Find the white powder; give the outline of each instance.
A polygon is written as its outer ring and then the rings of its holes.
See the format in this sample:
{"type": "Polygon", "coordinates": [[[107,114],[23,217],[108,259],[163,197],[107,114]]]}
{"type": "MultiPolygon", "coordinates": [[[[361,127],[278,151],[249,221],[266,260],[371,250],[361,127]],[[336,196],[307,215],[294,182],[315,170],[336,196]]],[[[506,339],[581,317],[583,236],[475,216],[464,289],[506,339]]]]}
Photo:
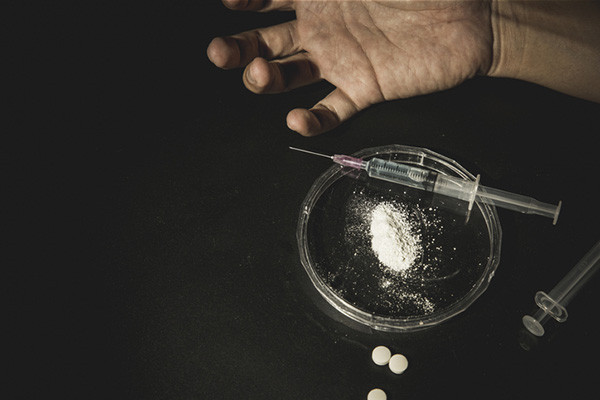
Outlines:
{"type": "Polygon", "coordinates": [[[421,236],[413,231],[412,225],[406,211],[396,207],[390,203],[385,202],[379,204],[372,210],[371,217],[370,229],[372,249],[382,264],[396,272],[400,272],[408,270],[420,256],[422,251],[421,240],[421,236]]]}
{"type": "Polygon", "coordinates": [[[436,210],[431,208],[425,209],[417,205],[372,193],[364,189],[355,189],[347,205],[344,238],[348,248],[348,254],[351,260],[345,270],[328,277],[329,281],[340,280],[340,274],[351,277],[370,272],[377,281],[377,287],[345,287],[337,293],[345,297],[353,289],[362,296],[366,290],[372,293],[371,301],[388,315],[402,316],[427,315],[436,311],[436,303],[434,298],[430,298],[423,285],[428,282],[430,276],[435,276],[438,263],[437,255],[441,252],[441,246],[436,243],[436,239],[443,228],[436,210]]]}

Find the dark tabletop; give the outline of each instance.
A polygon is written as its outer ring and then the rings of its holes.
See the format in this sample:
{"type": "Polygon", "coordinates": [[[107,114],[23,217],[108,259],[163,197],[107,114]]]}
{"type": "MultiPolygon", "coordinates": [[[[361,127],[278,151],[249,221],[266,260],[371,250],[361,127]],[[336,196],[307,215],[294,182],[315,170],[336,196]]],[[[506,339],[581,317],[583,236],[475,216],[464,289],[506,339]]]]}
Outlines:
{"type": "Polygon", "coordinates": [[[306,139],[286,129],[285,114],[294,107],[309,107],[332,90],[326,82],[281,95],[254,95],[243,88],[240,71],[221,71],[209,63],[204,51],[212,37],[289,20],[293,13],[249,14],[228,11],[217,2],[189,1],[131,3],[71,2],[7,7],[5,27],[9,28],[6,62],[11,68],[7,126],[1,155],[5,179],[4,201],[6,322],[9,381],[17,398],[109,399],[365,399],[369,389],[382,387],[390,399],[479,398],[583,398],[596,391],[600,328],[595,319],[600,298],[600,277],[593,278],[570,304],[568,322],[551,325],[545,337],[535,338],[523,331],[520,317],[534,308],[533,296],[537,290],[549,291],[600,237],[598,201],[600,106],[524,82],[479,77],[449,91],[374,106],[328,134],[306,139]],[[330,163],[287,150],[289,145],[332,153],[352,153],[364,148],[389,144],[418,145],[448,156],[482,178],[482,183],[554,203],[563,200],[563,209],[556,227],[548,219],[498,210],[503,232],[500,266],[488,289],[467,311],[436,327],[411,333],[384,333],[366,329],[341,317],[319,297],[301,266],[295,235],[300,206],[311,185],[330,163]],[[369,361],[372,348],[382,343],[407,356],[411,365],[399,377],[369,361]]]}

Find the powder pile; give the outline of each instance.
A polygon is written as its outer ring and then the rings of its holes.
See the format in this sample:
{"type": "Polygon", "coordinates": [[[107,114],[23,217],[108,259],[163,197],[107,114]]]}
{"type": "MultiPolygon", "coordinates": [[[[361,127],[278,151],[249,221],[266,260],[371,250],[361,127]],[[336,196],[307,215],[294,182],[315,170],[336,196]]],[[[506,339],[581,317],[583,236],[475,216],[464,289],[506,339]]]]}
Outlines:
{"type": "Polygon", "coordinates": [[[343,268],[327,274],[327,280],[338,294],[360,307],[377,310],[377,314],[399,317],[428,315],[436,311],[436,299],[430,296],[431,286],[428,282],[436,279],[440,261],[438,257],[443,250],[437,239],[444,230],[436,209],[424,208],[413,202],[400,200],[395,196],[384,196],[380,192],[374,193],[364,188],[356,188],[350,197],[345,210],[344,233],[344,241],[349,259],[343,268]]]}
{"type": "Polygon", "coordinates": [[[379,204],[372,210],[371,217],[370,229],[372,249],[382,264],[396,272],[401,272],[409,269],[421,255],[422,250],[421,241],[421,236],[417,233],[413,232],[412,224],[406,211],[390,203],[384,202],[379,204]]]}

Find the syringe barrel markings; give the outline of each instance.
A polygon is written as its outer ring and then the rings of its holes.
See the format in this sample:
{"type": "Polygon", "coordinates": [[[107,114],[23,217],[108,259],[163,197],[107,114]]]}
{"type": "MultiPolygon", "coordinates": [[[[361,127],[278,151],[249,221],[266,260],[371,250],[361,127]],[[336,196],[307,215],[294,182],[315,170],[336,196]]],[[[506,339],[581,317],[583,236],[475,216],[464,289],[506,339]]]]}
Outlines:
{"type": "Polygon", "coordinates": [[[433,191],[434,186],[438,175],[436,172],[416,167],[375,158],[368,161],[365,169],[370,177],[401,184],[418,189],[429,191],[433,191]]]}

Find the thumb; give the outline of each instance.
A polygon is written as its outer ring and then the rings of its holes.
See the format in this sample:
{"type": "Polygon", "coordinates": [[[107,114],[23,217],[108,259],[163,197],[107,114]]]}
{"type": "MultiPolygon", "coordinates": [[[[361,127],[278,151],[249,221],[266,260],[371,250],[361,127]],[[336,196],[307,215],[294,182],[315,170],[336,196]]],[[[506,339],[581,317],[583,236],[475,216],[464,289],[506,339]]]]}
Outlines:
{"type": "Polygon", "coordinates": [[[298,108],[289,112],[287,116],[287,123],[288,127],[304,136],[315,136],[335,128],[366,107],[359,107],[348,95],[338,88],[336,88],[327,96],[310,109],[304,109],[298,108]]]}

